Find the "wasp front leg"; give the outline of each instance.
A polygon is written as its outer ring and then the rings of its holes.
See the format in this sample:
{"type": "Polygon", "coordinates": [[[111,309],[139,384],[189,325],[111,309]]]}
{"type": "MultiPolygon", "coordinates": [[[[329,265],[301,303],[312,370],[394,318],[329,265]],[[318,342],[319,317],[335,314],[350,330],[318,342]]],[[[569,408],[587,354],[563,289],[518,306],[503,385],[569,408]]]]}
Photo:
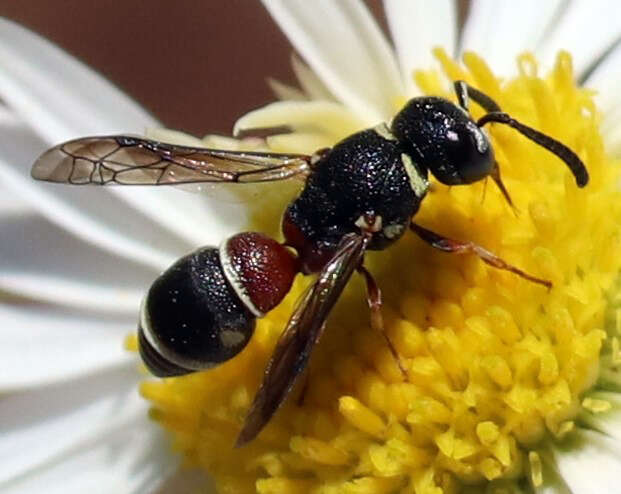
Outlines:
{"type": "Polygon", "coordinates": [[[439,235],[412,222],[410,225],[410,229],[429,245],[445,252],[460,254],[475,254],[484,262],[495,268],[509,271],[523,278],[535,283],[540,284],[549,289],[552,287],[552,282],[529,274],[518,268],[508,263],[483,247],[470,241],[460,241],[439,235]]]}

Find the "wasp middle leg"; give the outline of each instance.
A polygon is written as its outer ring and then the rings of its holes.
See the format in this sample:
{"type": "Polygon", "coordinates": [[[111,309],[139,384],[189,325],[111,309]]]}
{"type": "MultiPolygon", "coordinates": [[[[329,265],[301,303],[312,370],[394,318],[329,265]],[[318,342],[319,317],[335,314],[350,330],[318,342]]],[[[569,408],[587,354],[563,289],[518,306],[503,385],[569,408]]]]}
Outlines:
{"type": "Polygon", "coordinates": [[[382,304],[383,304],[381,291],[370,272],[361,264],[357,269],[364,277],[366,283],[367,295],[367,301],[369,306],[370,312],[371,327],[382,335],[403,376],[407,377],[406,369],[396,349],[392,343],[386,331],[381,311],[382,304]]]}

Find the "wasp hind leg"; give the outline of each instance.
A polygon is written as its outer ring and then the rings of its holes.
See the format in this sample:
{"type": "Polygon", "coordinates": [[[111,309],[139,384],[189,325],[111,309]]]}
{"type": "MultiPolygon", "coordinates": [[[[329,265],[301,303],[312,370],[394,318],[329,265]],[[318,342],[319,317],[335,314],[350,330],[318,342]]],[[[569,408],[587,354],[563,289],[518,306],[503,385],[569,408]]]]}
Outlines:
{"type": "Polygon", "coordinates": [[[410,229],[424,241],[431,246],[435,248],[446,252],[460,254],[476,254],[482,261],[495,268],[509,271],[527,280],[544,286],[550,290],[552,286],[552,282],[529,274],[505,261],[491,252],[481,246],[469,241],[459,241],[442,236],[424,228],[413,222],[410,225],[410,229]]]}

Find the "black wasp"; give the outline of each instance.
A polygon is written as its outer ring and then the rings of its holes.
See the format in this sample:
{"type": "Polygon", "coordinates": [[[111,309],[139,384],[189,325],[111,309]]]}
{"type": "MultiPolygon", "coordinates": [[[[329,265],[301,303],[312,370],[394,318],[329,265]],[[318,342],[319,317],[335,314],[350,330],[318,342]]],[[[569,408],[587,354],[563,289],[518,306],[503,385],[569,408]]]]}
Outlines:
{"type": "MultiPolygon", "coordinates": [[[[313,347],[320,337],[328,315],[355,270],[362,274],[366,282],[372,325],[382,333],[381,293],[369,271],[364,266],[365,250],[383,250],[401,237],[408,227],[429,245],[447,252],[474,253],[487,263],[548,287],[551,283],[522,272],[476,244],[449,239],[417,225],[412,220],[429,188],[428,173],[446,185],[469,184],[490,176],[511,205],[510,197],[503,184],[491,144],[482,127],[489,123],[506,124],[566,162],[580,188],[588,184],[588,171],[574,152],[561,143],[511,118],[488,96],[462,81],[455,82],[458,105],[438,97],[413,97],[391,122],[351,135],[331,148],[310,155],[231,151],[177,146],[129,136],[86,137],[61,144],[45,152],[32,167],[34,179],[73,184],[161,185],[206,182],[247,183],[302,178],[305,184],[299,196],[288,205],[282,220],[283,244],[256,232],[241,233],[224,240],[219,247],[203,247],[179,260],[154,281],[143,303],[138,327],[140,352],[147,367],[157,376],[176,376],[209,368],[237,355],[252,337],[256,319],[277,306],[290,289],[296,273],[319,275],[298,304],[278,342],[236,444],[242,445],[255,437],[281,405],[307,364],[313,347]],[[469,98],[488,112],[476,122],[468,114],[469,98]]],[[[397,354],[387,338],[386,343],[399,363],[397,354]]]]}

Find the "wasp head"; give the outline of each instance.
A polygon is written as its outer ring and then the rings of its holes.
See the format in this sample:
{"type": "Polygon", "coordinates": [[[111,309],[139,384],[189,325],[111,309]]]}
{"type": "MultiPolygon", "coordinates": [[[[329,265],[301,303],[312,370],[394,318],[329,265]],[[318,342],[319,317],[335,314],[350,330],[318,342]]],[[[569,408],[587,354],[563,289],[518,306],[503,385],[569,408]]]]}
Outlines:
{"type": "Polygon", "coordinates": [[[494,154],[489,140],[486,134],[464,110],[447,100],[435,97],[413,98],[394,118],[391,129],[396,138],[405,146],[411,157],[427,169],[441,182],[448,185],[469,184],[484,178],[494,171],[494,154]]]}

